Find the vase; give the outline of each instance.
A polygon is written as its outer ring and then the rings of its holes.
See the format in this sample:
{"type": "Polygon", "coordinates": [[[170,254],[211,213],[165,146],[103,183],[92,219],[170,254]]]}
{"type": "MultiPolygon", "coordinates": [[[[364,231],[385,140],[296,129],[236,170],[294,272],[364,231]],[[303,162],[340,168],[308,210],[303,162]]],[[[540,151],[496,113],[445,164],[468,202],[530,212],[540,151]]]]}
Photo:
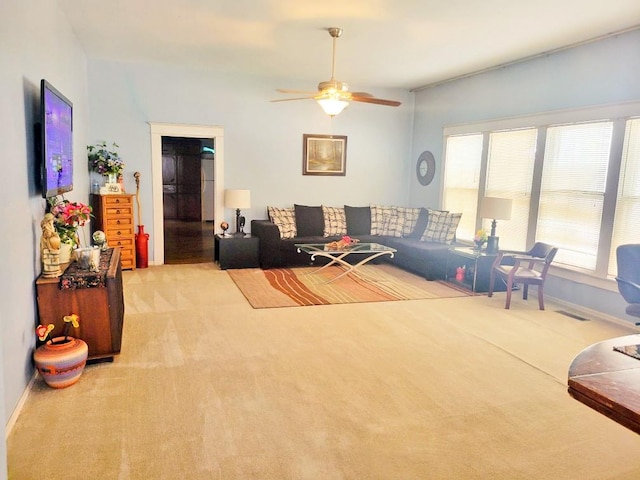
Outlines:
{"type": "Polygon", "coordinates": [[[71,260],[72,245],[67,243],[61,243],[60,250],[59,259],[59,263],[62,264],[69,263],[71,260]]]}
{"type": "Polygon", "coordinates": [[[480,251],[485,242],[483,241],[474,241],[474,242],[476,246],[476,250],[480,251]]]}
{"type": "Polygon", "coordinates": [[[36,367],[38,371],[48,385],[53,388],[64,388],[75,384],[79,379],[84,369],[88,355],[88,346],[83,340],[72,337],[56,337],[42,345],[36,349],[33,356],[36,367]]]}
{"type": "Polygon", "coordinates": [[[99,263],[99,259],[100,251],[98,248],[90,247],[81,247],[74,250],[75,259],[78,263],[80,268],[86,270],[92,269],[96,269],[99,263]]]}

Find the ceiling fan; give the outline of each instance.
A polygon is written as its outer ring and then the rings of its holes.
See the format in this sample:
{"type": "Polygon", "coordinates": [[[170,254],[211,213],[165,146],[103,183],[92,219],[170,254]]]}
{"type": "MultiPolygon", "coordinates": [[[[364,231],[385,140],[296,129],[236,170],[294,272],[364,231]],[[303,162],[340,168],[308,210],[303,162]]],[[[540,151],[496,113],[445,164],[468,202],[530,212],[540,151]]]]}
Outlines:
{"type": "Polygon", "coordinates": [[[307,96],[302,97],[273,100],[271,102],[276,102],[309,99],[315,99],[327,114],[333,117],[337,115],[353,101],[397,107],[401,102],[376,98],[370,94],[365,92],[349,92],[349,87],[347,83],[339,81],[335,79],[335,63],[336,41],[342,34],[343,30],[341,28],[333,27],[327,29],[333,40],[332,71],[330,80],[318,83],[318,92],[312,92],[297,90],[278,89],[277,91],[287,94],[302,94],[307,96]]]}

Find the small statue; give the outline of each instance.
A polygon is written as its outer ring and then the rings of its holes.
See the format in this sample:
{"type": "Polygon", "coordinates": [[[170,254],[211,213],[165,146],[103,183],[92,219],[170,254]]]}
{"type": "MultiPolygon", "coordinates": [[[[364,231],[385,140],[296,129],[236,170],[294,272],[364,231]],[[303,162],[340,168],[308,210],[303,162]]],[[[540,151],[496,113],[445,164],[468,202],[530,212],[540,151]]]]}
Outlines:
{"type": "Polygon", "coordinates": [[[46,213],[41,223],[42,233],[40,244],[41,256],[43,264],[43,277],[59,277],[62,273],[59,266],[59,260],[61,241],[54,225],[55,217],[50,213],[46,213]]]}
{"type": "Polygon", "coordinates": [[[108,249],[107,241],[106,236],[104,232],[100,230],[96,230],[93,234],[92,237],[94,244],[98,247],[103,251],[108,249]]]}

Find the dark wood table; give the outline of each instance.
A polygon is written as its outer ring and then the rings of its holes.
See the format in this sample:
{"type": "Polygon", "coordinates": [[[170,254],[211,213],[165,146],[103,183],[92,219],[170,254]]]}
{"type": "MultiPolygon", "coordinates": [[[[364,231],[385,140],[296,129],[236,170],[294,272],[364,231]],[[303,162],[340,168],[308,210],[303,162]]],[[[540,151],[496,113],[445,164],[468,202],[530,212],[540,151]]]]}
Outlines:
{"type": "Polygon", "coordinates": [[[613,347],[640,344],[640,335],[636,334],[615,338],[597,343],[586,348],[574,359],[569,369],[568,380],[568,392],[574,398],[635,432],[640,434],[640,360],[614,350],[613,347]]]}

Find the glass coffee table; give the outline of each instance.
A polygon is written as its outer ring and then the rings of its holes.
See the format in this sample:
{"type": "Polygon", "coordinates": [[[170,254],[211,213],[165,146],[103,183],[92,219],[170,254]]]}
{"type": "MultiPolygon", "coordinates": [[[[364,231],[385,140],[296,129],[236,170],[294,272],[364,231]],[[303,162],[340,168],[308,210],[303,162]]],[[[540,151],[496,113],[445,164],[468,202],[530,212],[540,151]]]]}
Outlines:
{"type": "Polygon", "coordinates": [[[295,244],[298,253],[305,253],[309,255],[312,262],[317,257],[330,259],[330,262],[310,273],[315,273],[335,264],[345,267],[345,271],[325,283],[330,283],[354,271],[359,267],[379,257],[386,255],[392,258],[397,250],[377,243],[355,243],[341,249],[332,249],[327,244],[317,243],[311,243],[309,244],[295,244]],[[346,261],[345,258],[353,255],[362,257],[362,259],[353,264],[346,261]]]}

